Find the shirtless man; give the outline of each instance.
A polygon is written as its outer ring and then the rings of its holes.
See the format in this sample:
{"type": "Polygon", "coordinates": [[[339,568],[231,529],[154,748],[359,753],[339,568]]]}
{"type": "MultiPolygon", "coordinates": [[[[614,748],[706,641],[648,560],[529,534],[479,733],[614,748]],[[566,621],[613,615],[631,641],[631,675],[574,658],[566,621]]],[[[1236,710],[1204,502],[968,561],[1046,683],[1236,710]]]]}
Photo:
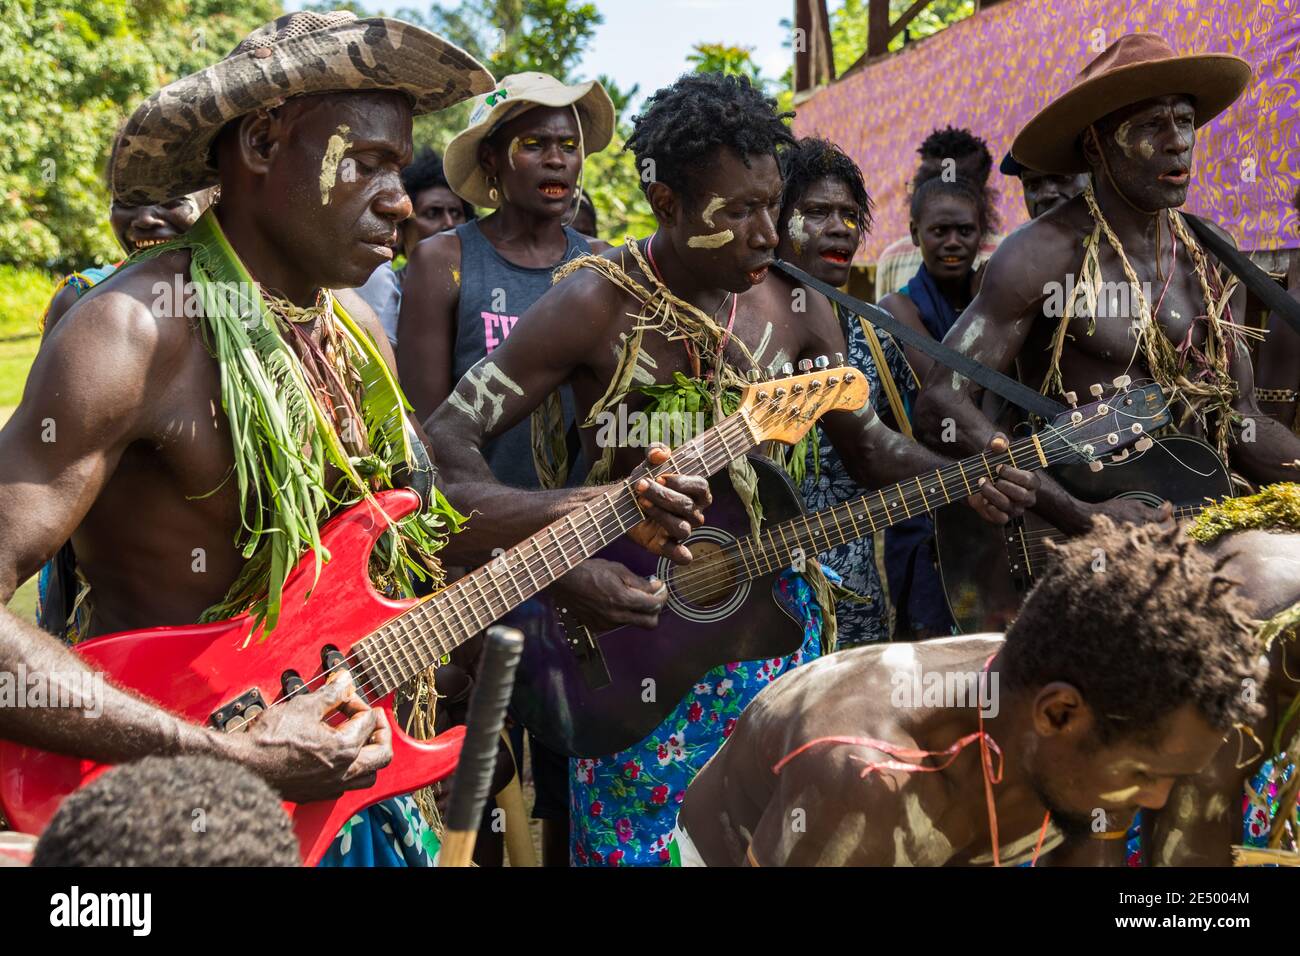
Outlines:
{"type": "MultiPolygon", "coordinates": [[[[1251,733],[1235,734],[1204,773],[1177,783],[1164,810],[1144,816],[1142,837],[1144,862],[1148,865],[1173,866],[1226,866],[1232,864],[1231,846],[1243,843],[1242,787],[1259,771],[1264,760],[1274,756],[1274,740],[1289,751],[1300,721],[1294,714],[1285,728],[1277,725],[1300,690],[1300,679],[1296,679],[1297,639],[1294,625],[1274,638],[1268,653],[1268,679],[1255,690],[1263,710],[1249,725],[1251,733]]],[[[1300,515],[1293,515],[1289,526],[1281,521],[1271,528],[1230,532],[1203,546],[1212,559],[1224,562],[1222,574],[1241,582],[1238,591],[1252,620],[1267,621],[1300,604],[1300,515]]],[[[1234,499],[1231,512],[1235,514],[1253,506],[1258,498],[1234,499]]],[[[1263,491],[1263,495],[1274,494],[1289,486],[1282,485],[1263,491]]],[[[1290,495],[1300,494],[1300,487],[1289,485],[1290,495]]],[[[1257,838],[1267,835],[1252,828],[1250,836],[1257,838]]],[[[1261,823],[1256,813],[1250,822],[1258,827],[1261,823]]]]}
{"type": "MultiPolygon", "coordinates": [[[[1184,431],[1196,431],[1207,421],[1211,443],[1221,436],[1233,467],[1258,484],[1295,478],[1294,461],[1300,458],[1300,440],[1260,412],[1254,394],[1254,376],[1246,343],[1224,322],[1214,336],[1226,367],[1200,362],[1209,338],[1206,297],[1183,230],[1174,247],[1170,230],[1182,228],[1171,212],[1186,201],[1196,130],[1233,102],[1250,77],[1247,63],[1224,55],[1177,57],[1161,38],[1142,34],[1122,37],[1083,70],[1072,89],[1028,123],[1012,148],[1018,159],[1036,168],[1060,173],[1090,169],[1092,190],[1037,218],[1008,237],[988,265],[981,291],[946,337],[946,342],[970,357],[1004,372],[1017,363],[1022,381],[1048,391],[1086,396],[1089,385],[1127,374],[1135,378],[1169,376],[1147,360],[1148,347],[1134,340],[1134,331],[1146,305],[1154,311],[1154,325],[1143,334],[1151,352],[1175,356],[1166,362],[1208,395],[1190,418],[1185,396],[1173,409],[1184,431]],[[1107,224],[1096,243],[1104,292],[1095,318],[1077,314],[1063,330],[1060,318],[1044,318],[1044,306],[1069,298],[1060,291],[1089,279],[1080,269],[1099,212],[1107,224]],[[1163,68],[1174,60],[1188,63],[1171,89],[1163,68]],[[1060,346],[1059,390],[1050,373],[1054,346],[1060,346]],[[1253,421],[1252,440],[1240,440],[1241,420],[1253,421]],[[1140,288],[1132,288],[1123,264],[1126,259],[1140,288]],[[1195,349],[1174,351],[1190,336],[1195,349]],[[1121,67],[1125,83],[1110,82],[1121,67]]],[[[955,423],[959,444],[970,451],[980,447],[994,428],[981,413],[973,384],[939,367],[927,377],[916,410],[917,431],[936,441],[948,419],[955,423]]],[[[1046,477],[1037,509],[1065,532],[1081,533],[1096,513],[1133,521],[1152,520],[1152,509],[1130,498],[1095,505],[1075,499],[1046,477]]],[[[1243,316],[1244,288],[1232,297],[1232,315],[1243,316]]],[[[1219,284],[1209,274],[1212,295],[1219,284]]],[[[1168,516],[1167,503],[1155,516],[1168,516]]]]}
{"type": "Polygon", "coordinates": [[[1200,548],[1174,527],[1116,525],[1103,518],[1090,535],[1064,546],[1058,564],[1038,583],[1007,635],[982,635],[855,649],[814,662],[764,691],[742,717],[730,739],[689,788],[675,837],[682,865],[1012,865],[1031,861],[1069,839],[1123,826],[1140,807],[1161,808],[1176,783],[1207,768],[1236,724],[1257,717],[1260,709],[1249,689],[1264,679],[1242,602],[1200,548]],[[1106,556],[1105,572],[1096,570],[1097,549],[1106,556]]]}
{"type": "MultiPolygon", "coordinates": [[[[717,74],[688,75],[652,96],[629,144],[649,181],[645,190],[660,227],[650,239],[602,255],[627,279],[616,282],[596,266],[582,266],[540,299],[490,357],[470,370],[428,422],[453,499],[483,513],[464,535],[479,535],[488,548],[523,537],[590,497],[587,488],[523,493],[495,482],[480,452],[484,442],[518,422],[561,383],[572,385],[581,422],[614,381],[635,317],[647,315],[646,298],[673,306],[680,328],[695,330],[694,351],[654,331],[643,337],[633,385],[673,382],[674,372],[693,378],[711,372],[716,354],[740,373],[779,368],[788,361],[845,352],[844,337],[826,300],[813,294],[793,295],[789,284],[766,281],[778,240],[776,226],[784,192],[776,149],[793,141],[773,102],[742,80],[717,74]]],[[[667,591],[608,561],[587,561],[561,582],[570,608],[599,633],[624,624],[654,628],[667,591]]],[[[628,813],[629,839],[613,853],[663,859],[676,805],[674,796],[724,736],[729,719],[692,721],[702,736],[676,749],[686,769],[657,795],[645,794],[651,809],[628,813]]],[[[901,467],[892,453],[901,440],[870,412],[830,414],[821,421],[854,478],[869,484],[901,467]]],[[[983,486],[978,506],[1000,521],[1031,503],[1033,476],[1008,469],[1003,478],[983,486]]],[[[609,475],[626,476],[643,456],[638,448],[614,446],[609,475]]],[[[755,688],[732,674],[720,692],[740,707],[755,688]]],[[[618,417],[631,421],[647,404],[647,395],[630,389],[618,417]]],[[[614,819],[609,799],[599,799],[572,820],[614,819]]],[[[596,447],[597,428],[581,432],[588,461],[600,464],[606,449],[596,447]]],[[[596,776],[641,758],[627,753],[601,759],[602,770],[580,766],[596,776]]],[[[628,792],[629,782],[603,781],[619,795],[628,792]]],[[[688,561],[690,553],[681,546],[669,556],[688,561]]],[[[681,522],[679,537],[689,532],[691,522],[681,522]]],[[[655,773],[680,770],[663,764],[655,773]]]]}

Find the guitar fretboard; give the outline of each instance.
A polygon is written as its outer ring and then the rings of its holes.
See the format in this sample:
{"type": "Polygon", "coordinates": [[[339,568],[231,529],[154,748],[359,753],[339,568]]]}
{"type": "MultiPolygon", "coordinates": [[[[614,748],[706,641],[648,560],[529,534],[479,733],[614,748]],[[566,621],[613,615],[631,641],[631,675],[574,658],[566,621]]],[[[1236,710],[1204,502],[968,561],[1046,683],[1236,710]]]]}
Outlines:
{"type": "Polygon", "coordinates": [[[1029,471],[1045,467],[1073,454],[1073,447],[1061,432],[1050,429],[1011,444],[1004,453],[977,455],[816,513],[781,523],[757,535],[739,540],[729,549],[737,556],[736,569],[750,579],[788,567],[801,555],[810,558],[847,542],[861,539],[916,515],[924,514],[977,492],[980,479],[996,480],[997,467],[1004,464],[1029,471]]]}
{"type": "Polygon", "coordinates": [[[642,478],[654,479],[668,473],[708,476],[757,446],[759,438],[745,413],[736,414],[676,449],[667,461],[652,469],[636,471],[622,483],[551,524],[392,621],[352,648],[367,676],[368,696],[376,700],[412,679],[488,625],[555,582],[574,567],[643,520],[633,487],[642,478]]]}

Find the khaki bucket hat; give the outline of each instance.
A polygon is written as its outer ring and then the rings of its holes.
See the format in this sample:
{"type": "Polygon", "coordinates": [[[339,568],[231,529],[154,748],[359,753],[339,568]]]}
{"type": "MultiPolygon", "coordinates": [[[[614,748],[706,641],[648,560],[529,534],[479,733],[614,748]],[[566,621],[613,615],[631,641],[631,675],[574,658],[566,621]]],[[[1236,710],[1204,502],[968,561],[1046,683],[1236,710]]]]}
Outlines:
{"type": "Polygon", "coordinates": [[[449,185],[457,195],[476,206],[496,208],[500,203],[491,199],[485,174],[478,163],[479,144],[504,123],[537,106],[552,107],[575,106],[578,112],[585,157],[604,149],[612,139],[615,117],[612,101],[598,81],[567,86],[548,74],[525,72],[504,77],[495,88],[478,99],[471,113],[468,126],[451,141],[444,155],[444,169],[449,185]]]}
{"type": "Polygon", "coordinates": [[[1248,62],[1230,54],[1178,55],[1164,38],[1153,34],[1137,33],[1124,35],[1084,67],[1066,92],[1045,107],[1023,127],[1012,145],[1011,154],[1020,163],[1046,173],[1067,174],[1089,171],[1078,139],[1089,126],[1115,110],[1151,98],[1176,94],[1190,95],[1195,101],[1195,121],[1198,129],[1227,109],[1248,85],[1252,71],[1248,62]]]}
{"type": "Polygon", "coordinates": [[[217,184],[219,175],[209,160],[211,143],[229,121],[296,96],[331,92],[392,90],[409,95],[415,116],[437,111],[493,89],[493,76],[471,56],[439,36],[402,21],[384,18],[359,19],[347,10],[324,13],[300,12],[283,16],[251,33],[223,60],[161,88],[137,108],[116,139],[109,167],[114,198],[126,205],[140,205],[162,201],[217,184]]]}

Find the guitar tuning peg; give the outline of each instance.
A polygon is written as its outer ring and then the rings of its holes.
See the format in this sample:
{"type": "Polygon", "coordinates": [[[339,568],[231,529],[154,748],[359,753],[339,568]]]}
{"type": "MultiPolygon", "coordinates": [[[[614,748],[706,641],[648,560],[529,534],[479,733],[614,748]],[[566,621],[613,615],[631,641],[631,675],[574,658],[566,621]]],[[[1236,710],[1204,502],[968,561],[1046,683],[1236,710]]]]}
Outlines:
{"type": "Polygon", "coordinates": [[[1113,384],[1116,389],[1123,389],[1128,387],[1132,381],[1131,377],[1127,375],[1122,375],[1117,377],[1113,380],[1113,384]]]}
{"type": "Polygon", "coordinates": [[[1113,456],[1113,461],[1124,461],[1129,457],[1130,451],[1126,448],[1113,456]]]}
{"type": "Polygon", "coordinates": [[[1154,443],[1151,438],[1144,436],[1135,443],[1136,450],[1140,452],[1144,452],[1151,448],[1154,443]]]}
{"type": "Polygon", "coordinates": [[[781,366],[781,375],[788,377],[794,374],[794,370],[793,363],[787,362],[781,366]]]}
{"type": "Polygon", "coordinates": [[[751,383],[758,383],[762,377],[761,371],[757,369],[751,369],[747,374],[747,380],[751,383]]]}
{"type": "Polygon", "coordinates": [[[813,361],[807,358],[798,360],[798,368],[801,373],[807,373],[811,371],[813,367],[813,361]]]}
{"type": "Polygon", "coordinates": [[[835,352],[835,365],[838,367],[842,367],[845,363],[845,358],[843,352],[835,352]]]}
{"type": "Polygon", "coordinates": [[[1066,391],[1063,396],[1068,405],[1072,407],[1077,407],[1078,400],[1076,391],[1066,391]]]}
{"type": "Polygon", "coordinates": [[[1091,472],[1099,472],[1103,470],[1103,465],[1100,461],[1092,460],[1087,463],[1091,472]]]}
{"type": "Polygon", "coordinates": [[[1090,393],[1095,397],[1100,398],[1104,392],[1103,386],[1099,383],[1095,383],[1089,387],[1090,393]]]}
{"type": "Polygon", "coordinates": [[[830,364],[829,358],[825,355],[819,355],[814,361],[813,366],[820,370],[828,368],[830,364]]]}

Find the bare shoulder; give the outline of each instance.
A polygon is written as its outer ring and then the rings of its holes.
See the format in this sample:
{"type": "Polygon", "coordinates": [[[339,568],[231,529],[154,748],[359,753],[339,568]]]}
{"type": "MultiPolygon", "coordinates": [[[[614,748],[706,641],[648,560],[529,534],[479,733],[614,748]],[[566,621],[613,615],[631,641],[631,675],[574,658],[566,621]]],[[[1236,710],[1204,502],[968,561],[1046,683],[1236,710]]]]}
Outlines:
{"type": "Polygon", "coordinates": [[[60,351],[105,350],[98,354],[98,361],[107,362],[111,356],[120,361],[131,357],[150,366],[151,373],[165,371],[189,354],[197,329],[194,319],[185,316],[189,278],[189,252],[177,251],[121,269],[83,295],[68,310],[55,329],[51,330],[42,349],[60,351]]]}
{"type": "Polygon", "coordinates": [[[47,308],[42,333],[43,337],[48,335],[50,331],[59,321],[66,312],[79,300],[80,296],[76,287],[69,283],[64,285],[55,295],[47,308]]]}
{"type": "Polygon", "coordinates": [[[422,270],[439,267],[444,269],[453,268],[459,269],[461,258],[461,245],[456,230],[447,230],[421,240],[408,254],[408,268],[422,270]]]}
{"type": "Polygon", "coordinates": [[[1080,196],[1023,225],[1004,238],[986,264],[980,291],[995,290],[1010,277],[1025,279],[1062,279],[1066,273],[1077,270],[1083,241],[1092,232],[1092,220],[1084,199],[1080,196]]]}

